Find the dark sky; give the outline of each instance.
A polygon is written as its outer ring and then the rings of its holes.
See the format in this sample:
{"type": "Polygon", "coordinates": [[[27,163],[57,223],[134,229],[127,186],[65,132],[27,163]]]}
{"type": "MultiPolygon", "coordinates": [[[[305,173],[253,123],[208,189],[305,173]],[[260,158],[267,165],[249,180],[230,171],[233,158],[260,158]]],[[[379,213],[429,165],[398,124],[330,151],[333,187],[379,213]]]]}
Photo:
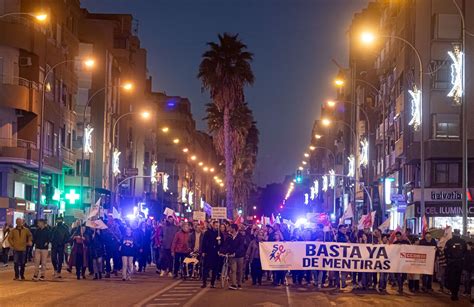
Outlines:
{"type": "Polygon", "coordinates": [[[143,46],[148,52],[148,68],[153,80],[154,91],[164,91],[169,95],[177,95],[190,98],[192,110],[199,129],[206,130],[204,106],[209,100],[208,94],[202,94],[200,83],[196,77],[201,55],[206,48],[205,43],[216,40],[217,33],[227,32],[238,33],[255,57],[252,67],[256,78],[254,86],[246,90],[246,97],[255,115],[260,133],[260,150],[255,179],[261,185],[282,180],[286,174],[294,172],[310,139],[312,125],[319,113],[320,103],[334,93],[331,82],[338,69],[330,58],[334,58],[340,63],[347,63],[347,31],[354,13],[365,7],[368,0],[81,0],[82,6],[93,12],[110,13],[131,13],[139,22],[139,36],[143,46]]]}

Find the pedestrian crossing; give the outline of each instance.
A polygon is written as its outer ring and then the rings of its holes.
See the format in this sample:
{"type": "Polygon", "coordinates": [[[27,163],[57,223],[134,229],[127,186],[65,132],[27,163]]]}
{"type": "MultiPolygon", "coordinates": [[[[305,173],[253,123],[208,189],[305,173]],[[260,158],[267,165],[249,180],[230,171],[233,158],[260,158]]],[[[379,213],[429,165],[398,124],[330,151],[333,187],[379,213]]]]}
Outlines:
{"type": "Polygon", "coordinates": [[[202,282],[198,280],[190,280],[188,281],[181,281],[172,285],[171,287],[164,289],[166,291],[161,291],[154,297],[141,306],[153,307],[154,306],[186,306],[187,303],[200,292],[204,290],[200,288],[202,282]]]}

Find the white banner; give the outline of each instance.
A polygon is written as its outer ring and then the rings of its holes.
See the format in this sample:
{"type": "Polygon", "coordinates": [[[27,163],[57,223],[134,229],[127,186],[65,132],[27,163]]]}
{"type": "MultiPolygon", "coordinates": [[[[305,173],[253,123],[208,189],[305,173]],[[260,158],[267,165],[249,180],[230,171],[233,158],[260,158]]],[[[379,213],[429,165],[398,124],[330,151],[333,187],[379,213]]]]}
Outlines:
{"type": "Polygon", "coordinates": [[[362,244],[327,242],[260,242],[259,246],[260,252],[260,257],[263,270],[315,270],[361,272],[390,272],[394,273],[433,274],[435,255],[435,247],[412,245],[401,245],[393,244],[389,245],[377,244],[362,244]]]}

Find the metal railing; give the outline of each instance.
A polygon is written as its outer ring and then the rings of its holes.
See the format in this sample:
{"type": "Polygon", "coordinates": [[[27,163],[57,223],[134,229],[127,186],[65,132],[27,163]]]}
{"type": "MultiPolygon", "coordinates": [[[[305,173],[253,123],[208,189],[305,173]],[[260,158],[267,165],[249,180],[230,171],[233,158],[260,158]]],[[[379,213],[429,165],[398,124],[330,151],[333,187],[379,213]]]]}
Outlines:
{"type": "Polygon", "coordinates": [[[36,142],[31,141],[22,139],[12,138],[0,138],[0,147],[19,148],[33,149],[37,149],[37,146],[36,142]]]}

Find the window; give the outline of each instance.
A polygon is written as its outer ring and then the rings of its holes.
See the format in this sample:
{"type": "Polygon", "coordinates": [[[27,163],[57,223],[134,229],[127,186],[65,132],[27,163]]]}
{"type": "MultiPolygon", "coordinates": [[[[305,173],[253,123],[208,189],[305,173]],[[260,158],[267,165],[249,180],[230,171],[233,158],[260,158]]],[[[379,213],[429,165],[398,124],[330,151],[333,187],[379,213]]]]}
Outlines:
{"type": "MultiPolygon", "coordinates": [[[[89,177],[90,175],[90,161],[89,159],[85,159],[84,162],[84,177],[89,177]]],[[[77,160],[76,163],[76,176],[80,176],[81,174],[81,169],[82,165],[81,164],[81,160],[77,160]]]]}
{"type": "Polygon", "coordinates": [[[46,152],[52,154],[53,150],[53,146],[54,146],[53,142],[54,134],[53,136],[54,127],[53,123],[49,121],[45,121],[44,134],[44,147],[46,150],[46,152]]]}
{"type": "Polygon", "coordinates": [[[459,172],[459,163],[435,163],[433,171],[434,175],[433,182],[436,185],[442,184],[445,185],[451,185],[456,186],[460,183],[459,172]]]}
{"type": "Polygon", "coordinates": [[[461,35],[461,20],[458,14],[438,14],[434,16],[433,33],[433,39],[459,39],[461,35]]]}
{"type": "Polygon", "coordinates": [[[17,198],[25,199],[25,185],[24,183],[15,181],[14,184],[14,197],[17,198]]]}
{"type": "Polygon", "coordinates": [[[434,72],[434,76],[432,79],[432,88],[435,89],[447,89],[450,87],[451,83],[451,71],[449,63],[446,61],[438,61],[440,60],[432,62],[432,67],[434,72]]]}
{"type": "Polygon", "coordinates": [[[434,114],[433,117],[433,127],[434,133],[433,137],[436,139],[459,139],[460,135],[460,120],[458,114],[434,114]]]}

